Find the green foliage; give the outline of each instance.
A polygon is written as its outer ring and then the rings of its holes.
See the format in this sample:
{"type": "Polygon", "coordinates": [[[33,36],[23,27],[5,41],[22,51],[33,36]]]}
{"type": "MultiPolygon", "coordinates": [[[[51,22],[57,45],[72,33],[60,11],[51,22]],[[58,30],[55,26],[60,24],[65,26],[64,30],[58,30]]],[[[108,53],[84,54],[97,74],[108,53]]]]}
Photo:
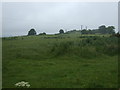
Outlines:
{"type": "Polygon", "coordinates": [[[110,37],[112,38],[107,37],[103,37],[91,36],[81,36],[80,39],[81,37],[84,38],[82,37],[86,38],[79,41],[76,41],[76,42],[72,40],[68,41],[65,40],[65,41],[53,43],[52,47],[50,51],[51,51],[53,55],[58,56],[64,55],[66,54],[70,54],[70,55],[74,54],[80,56],[78,57],[89,58],[93,58],[100,55],[101,53],[101,55],[103,54],[112,56],[110,55],[115,55],[119,52],[117,52],[118,48],[118,44],[117,39],[116,37],[110,37]]]}
{"type": "Polygon", "coordinates": [[[40,35],[46,35],[46,33],[44,32],[42,33],[38,34],[40,35]]]}
{"type": "Polygon", "coordinates": [[[77,34],[75,33],[81,34],[81,31],[79,30],[71,30],[64,33],[67,34],[72,34],[70,33],[75,34],[77,34]]]}
{"type": "Polygon", "coordinates": [[[60,34],[63,34],[64,32],[63,28],[62,30],[61,28],[59,31],[60,34]]]}
{"type": "Polygon", "coordinates": [[[118,48],[118,44],[117,43],[119,38],[118,38],[114,36],[110,37],[109,35],[97,35],[82,35],[78,36],[70,34],[71,35],[65,34],[60,34],[58,35],[50,35],[28,36],[18,37],[14,40],[13,41],[10,37],[3,39],[2,51],[2,55],[3,63],[2,61],[3,68],[2,66],[3,82],[3,88],[15,88],[14,84],[22,80],[30,82],[31,86],[31,88],[117,88],[118,80],[117,75],[118,77],[118,61],[117,59],[118,53],[116,52],[118,48]]]}
{"type": "Polygon", "coordinates": [[[36,35],[36,33],[35,29],[31,29],[28,33],[28,35],[36,35]]]}
{"type": "Polygon", "coordinates": [[[111,37],[115,37],[114,36],[119,38],[120,37],[120,33],[118,31],[116,34],[112,34],[111,37]]]}
{"type": "Polygon", "coordinates": [[[114,32],[115,27],[113,26],[108,26],[107,29],[107,33],[111,34],[115,34],[115,30],[114,32]]]}
{"type": "Polygon", "coordinates": [[[60,56],[66,54],[64,53],[69,53],[69,51],[71,47],[72,44],[73,46],[73,42],[71,41],[68,41],[64,42],[54,43],[51,49],[50,48],[50,53],[56,54],[54,55],[56,56],[60,56]]]}
{"type": "Polygon", "coordinates": [[[87,30],[85,29],[80,32],[83,34],[88,34],[87,30]]]}
{"type": "Polygon", "coordinates": [[[80,32],[83,34],[114,34],[116,32],[114,31],[115,27],[113,26],[109,26],[107,27],[104,25],[100,26],[98,27],[100,28],[93,30],[89,30],[91,29],[88,30],[84,29],[80,32]]]}
{"type": "Polygon", "coordinates": [[[103,25],[98,27],[100,28],[98,29],[99,33],[105,34],[106,32],[106,27],[107,26],[103,25]]]}

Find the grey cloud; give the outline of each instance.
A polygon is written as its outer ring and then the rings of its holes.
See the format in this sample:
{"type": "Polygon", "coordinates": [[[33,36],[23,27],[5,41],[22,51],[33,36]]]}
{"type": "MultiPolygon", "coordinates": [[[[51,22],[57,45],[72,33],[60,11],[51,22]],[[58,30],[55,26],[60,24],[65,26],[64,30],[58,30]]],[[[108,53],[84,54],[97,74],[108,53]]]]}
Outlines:
{"type": "Polygon", "coordinates": [[[3,36],[25,35],[26,35],[29,29],[34,28],[35,28],[38,33],[42,32],[51,33],[57,33],[59,30],[61,28],[69,30],[74,29],[80,29],[80,25],[89,26],[87,27],[91,29],[95,28],[99,28],[97,27],[103,24],[108,26],[109,25],[113,25],[116,27],[116,31],[118,26],[117,24],[118,16],[118,6],[117,2],[82,2],[72,3],[54,2],[46,2],[42,3],[42,2],[37,3],[29,2],[30,3],[24,2],[23,3],[17,2],[11,2],[7,3],[3,3],[3,24],[2,22],[3,28],[3,36]]]}

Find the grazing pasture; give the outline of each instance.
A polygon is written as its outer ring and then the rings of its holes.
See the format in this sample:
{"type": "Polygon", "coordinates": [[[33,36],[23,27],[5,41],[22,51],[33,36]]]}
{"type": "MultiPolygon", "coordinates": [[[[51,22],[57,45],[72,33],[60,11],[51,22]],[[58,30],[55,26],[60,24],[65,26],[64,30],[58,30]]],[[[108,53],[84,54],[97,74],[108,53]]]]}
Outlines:
{"type": "Polygon", "coordinates": [[[114,36],[108,35],[90,35],[68,34],[60,34],[58,35],[46,35],[30,36],[8,37],[2,38],[2,47],[3,77],[3,88],[15,88],[15,83],[22,81],[27,81],[31,84],[30,88],[117,88],[118,86],[118,38],[114,36]]]}

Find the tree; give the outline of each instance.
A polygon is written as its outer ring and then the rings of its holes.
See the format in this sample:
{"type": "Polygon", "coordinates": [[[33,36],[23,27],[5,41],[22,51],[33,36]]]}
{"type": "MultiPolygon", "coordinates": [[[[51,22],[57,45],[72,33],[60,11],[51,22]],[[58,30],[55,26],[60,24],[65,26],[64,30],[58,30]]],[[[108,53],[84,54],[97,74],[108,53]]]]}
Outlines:
{"type": "Polygon", "coordinates": [[[104,25],[100,26],[99,27],[99,33],[105,34],[106,32],[106,26],[104,25]]]}
{"type": "Polygon", "coordinates": [[[42,33],[38,34],[40,35],[46,35],[46,33],[44,32],[42,33]]]}
{"type": "Polygon", "coordinates": [[[114,31],[115,27],[113,26],[108,26],[107,29],[107,33],[112,34],[114,34],[116,32],[114,31]]]}
{"type": "Polygon", "coordinates": [[[84,29],[80,31],[82,32],[80,33],[84,34],[88,34],[88,31],[85,29],[84,29]]]}
{"type": "Polygon", "coordinates": [[[61,29],[59,31],[60,34],[64,33],[64,31],[65,30],[61,29]]]}
{"type": "Polygon", "coordinates": [[[43,35],[46,35],[45,31],[44,33],[43,31],[43,35]]]}
{"type": "Polygon", "coordinates": [[[28,33],[28,35],[36,35],[36,33],[35,29],[31,29],[28,33]]]}

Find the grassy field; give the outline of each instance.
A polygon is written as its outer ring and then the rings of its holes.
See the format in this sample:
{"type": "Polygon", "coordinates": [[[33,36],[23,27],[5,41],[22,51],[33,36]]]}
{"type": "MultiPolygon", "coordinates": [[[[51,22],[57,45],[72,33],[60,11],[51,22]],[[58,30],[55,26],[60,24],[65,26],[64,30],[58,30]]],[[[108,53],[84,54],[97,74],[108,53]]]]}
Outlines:
{"type": "Polygon", "coordinates": [[[20,81],[27,81],[31,84],[30,88],[117,88],[118,86],[118,38],[116,37],[110,37],[110,35],[80,35],[64,34],[62,35],[51,35],[31,36],[13,37],[3,38],[2,44],[4,45],[2,46],[3,52],[2,50],[3,57],[2,55],[3,63],[3,88],[15,88],[14,84],[20,81]]]}

